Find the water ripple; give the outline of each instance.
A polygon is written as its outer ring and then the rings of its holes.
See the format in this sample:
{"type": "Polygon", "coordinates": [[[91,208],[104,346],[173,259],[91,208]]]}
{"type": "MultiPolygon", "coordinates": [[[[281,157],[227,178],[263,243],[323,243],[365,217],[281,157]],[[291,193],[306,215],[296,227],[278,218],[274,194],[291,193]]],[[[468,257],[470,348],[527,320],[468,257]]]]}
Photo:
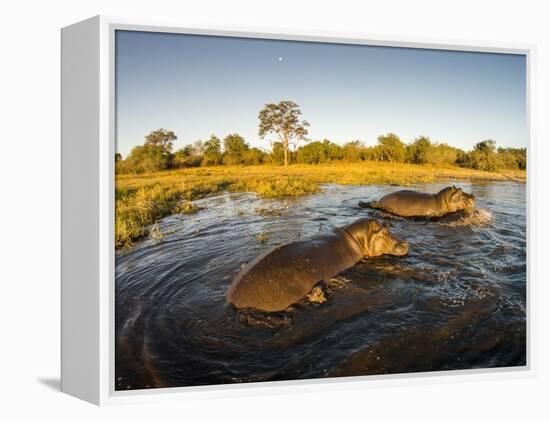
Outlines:
{"type": "MultiPolygon", "coordinates": [[[[526,232],[525,205],[525,185],[517,183],[466,183],[456,185],[476,195],[478,212],[468,217],[450,217],[434,222],[404,220],[357,207],[358,200],[369,200],[399,189],[394,186],[323,186],[323,193],[302,198],[262,199],[247,193],[226,193],[200,200],[196,204],[204,208],[197,215],[167,217],[158,224],[165,237],[159,243],[148,240],[116,256],[116,388],[123,389],[228,383],[270,380],[520,365],[525,363],[526,232]],[[271,315],[238,312],[225,301],[224,295],[230,282],[244,264],[274,245],[306,238],[365,216],[371,216],[389,223],[394,234],[410,241],[410,254],[404,258],[388,257],[364,260],[341,274],[327,287],[328,300],[320,305],[303,301],[284,312],[271,315]],[[258,209],[276,210],[262,213],[258,209]]],[[[422,191],[437,192],[444,184],[417,185],[422,191]]]]}

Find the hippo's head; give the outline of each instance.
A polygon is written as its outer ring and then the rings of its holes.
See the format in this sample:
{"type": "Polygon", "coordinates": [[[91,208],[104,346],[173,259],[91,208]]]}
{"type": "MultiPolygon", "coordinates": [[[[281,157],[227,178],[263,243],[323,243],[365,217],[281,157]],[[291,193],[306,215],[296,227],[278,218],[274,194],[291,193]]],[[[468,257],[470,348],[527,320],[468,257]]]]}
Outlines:
{"type": "Polygon", "coordinates": [[[402,256],[408,254],[408,242],[397,238],[390,233],[388,227],[380,225],[377,221],[365,218],[357,221],[345,227],[344,230],[354,238],[362,249],[364,257],[372,257],[384,255],[384,254],[402,256]]]}
{"type": "Polygon", "coordinates": [[[469,211],[474,209],[475,205],[475,197],[471,194],[466,193],[460,188],[456,188],[455,186],[451,186],[444,189],[440,191],[437,195],[442,201],[446,205],[448,212],[469,211]]]}

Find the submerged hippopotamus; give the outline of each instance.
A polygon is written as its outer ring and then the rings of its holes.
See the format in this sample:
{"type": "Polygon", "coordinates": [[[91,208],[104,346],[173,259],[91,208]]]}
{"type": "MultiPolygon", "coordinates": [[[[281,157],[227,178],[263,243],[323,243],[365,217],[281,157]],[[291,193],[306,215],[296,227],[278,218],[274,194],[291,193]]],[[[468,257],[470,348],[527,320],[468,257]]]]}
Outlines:
{"type": "Polygon", "coordinates": [[[328,280],[344,270],[353,266],[364,257],[372,257],[387,254],[402,256],[408,253],[408,242],[400,240],[391,235],[387,227],[382,227],[375,220],[361,219],[342,228],[337,228],[309,239],[278,246],[260,255],[245,267],[232,282],[226,295],[227,301],[238,308],[252,308],[268,312],[282,311],[306,296],[318,282],[328,280]]]}
{"type": "Polygon", "coordinates": [[[436,194],[430,194],[407,190],[402,190],[383,196],[380,200],[371,202],[359,202],[359,207],[367,207],[375,209],[379,209],[392,214],[404,217],[441,217],[445,215],[461,211],[472,211],[475,205],[475,198],[472,194],[465,193],[462,189],[453,186],[445,188],[436,194]]]}

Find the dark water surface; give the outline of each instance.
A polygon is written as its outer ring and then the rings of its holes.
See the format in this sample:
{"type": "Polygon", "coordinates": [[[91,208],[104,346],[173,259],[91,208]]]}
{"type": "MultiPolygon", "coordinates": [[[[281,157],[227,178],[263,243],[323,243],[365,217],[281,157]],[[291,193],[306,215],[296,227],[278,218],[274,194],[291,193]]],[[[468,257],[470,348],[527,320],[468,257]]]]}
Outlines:
{"type": "MultiPolygon", "coordinates": [[[[259,381],[526,365],[526,190],[524,184],[508,182],[455,184],[475,195],[479,212],[471,217],[453,217],[435,222],[391,218],[356,206],[359,200],[370,200],[403,188],[390,186],[325,186],[321,194],[291,199],[260,199],[249,193],[229,193],[196,201],[206,208],[193,216],[170,216],[158,224],[165,236],[161,242],[146,241],[116,256],[116,389],[130,389],[259,381]],[[284,312],[271,315],[237,311],[225,301],[224,293],[242,265],[274,245],[306,238],[366,216],[391,223],[391,233],[410,242],[409,256],[368,259],[342,273],[328,284],[326,303],[318,304],[303,301],[284,312]],[[259,207],[278,210],[282,216],[262,215],[255,211],[259,207]]],[[[416,190],[438,192],[446,184],[417,185],[416,190]]]]}

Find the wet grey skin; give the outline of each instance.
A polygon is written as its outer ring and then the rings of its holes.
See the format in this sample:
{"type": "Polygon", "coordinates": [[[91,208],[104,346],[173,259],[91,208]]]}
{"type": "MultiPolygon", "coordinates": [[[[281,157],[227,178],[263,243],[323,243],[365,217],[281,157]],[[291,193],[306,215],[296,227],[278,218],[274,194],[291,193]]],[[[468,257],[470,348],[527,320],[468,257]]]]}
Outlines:
{"type": "Polygon", "coordinates": [[[394,215],[405,217],[441,217],[450,214],[462,211],[470,212],[474,210],[475,206],[475,197],[471,194],[466,193],[462,189],[451,186],[443,189],[439,192],[435,194],[424,193],[408,190],[402,190],[384,196],[377,201],[367,202],[359,202],[359,207],[378,209],[394,215]]]}
{"type": "Polygon", "coordinates": [[[227,301],[239,309],[250,308],[267,312],[282,311],[303,298],[321,281],[327,281],[344,270],[353,266],[363,258],[379,256],[387,254],[401,256],[408,254],[408,243],[397,238],[390,233],[388,228],[371,219],[361,219],[341,228],[337,228],[309,239],[290,243],[278,246],[260,255],[244,267],[231,283],[226,296],[227,301]]]}

